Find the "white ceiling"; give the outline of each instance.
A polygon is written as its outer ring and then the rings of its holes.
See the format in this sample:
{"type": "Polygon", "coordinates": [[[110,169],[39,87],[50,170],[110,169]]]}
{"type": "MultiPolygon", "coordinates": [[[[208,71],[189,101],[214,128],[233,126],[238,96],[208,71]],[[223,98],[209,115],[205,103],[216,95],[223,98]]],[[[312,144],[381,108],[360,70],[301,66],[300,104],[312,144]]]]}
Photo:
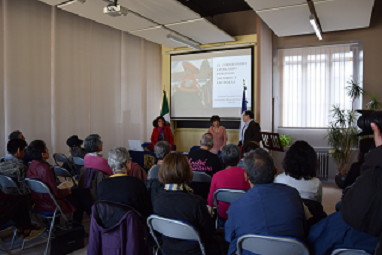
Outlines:
{"type": "Polygon", "coordinates": [[[138,16],[129,12],[127,16],[116,17],[112,17],[108,15],[103,14],[103,8],[108,4],[101,0],[89,0],[84,3],[76,3],[65,6],[61,8],[66,11],[74,13],[78,15],[98,22],[115,28],[121,30],[129,32],[132,31],[156,26],[158,25],[138,16]]]}
{"type": "MultiPolygon", "coordinates": [[[[86,0],[86,3],[75,2],[71,4],[61,7],[61,9],[112,27],[124,31],[140,36],[150,41],[172,48],[185,47],[185,45],[167,39],[167,35],[174,31],[197,42],[202,44],[232,41],[236,40],[224,32],[199,15],[175,0],[118,0],[120,5],[129,9],[128,15],[120,17],[111,17],[103,13],[103,8],[109,4],[103,0],[86,0]]],[[[38,0],[51,5],[57,5],[68,0],[38,0]]]]}
{"type": "Polygon", "coordinates": [[[171,31],[167,29],[162,26],[157,26],[157,27],[141,30],[131,32],[131,34],[144,38],[149,41],[156,42],[154,43],[162,44],[170,48],[174,48],[185,47],[185,45],[175,42],[167,38],[167,35],[171,33],[171,31]]]}
{"type": "Polygon", "coordinates": [[[321,1],[315,0],[314,3],[316,11],[320,21],[323,32],[324,32],[353,29],[369,27],[374,0],[343,0],[321,1]]]}
{"type": "Polygon", "coordinates": [[[278,36],[291,36],[295,35],[310,34],[315,32],[309,21],[310,12],[309,8],[307,4],[301,4],[301,5],[290,7],[284,7],[275,9],[260,11],[256,12],[262,19],[274,32],[278,36]]]}
{"type": "MultiPolygon", "coordinates": [[[[307,34],[312,34],[314,31],[309,22],[310,11],[306,0],[246,0],[249,5],[253,8],[262,19],[274,32],[277,36],[289,36],[307,34]]],[[[323,32],[335,31],[360,28],[369,27],[374,0],[313,0],[317,15],[321,24],[323,32]]]]}
{"type": "Polygon", "coordinates": [[[209,22],[203,18],[194,20],[168,25],[165,26],[175,31],[192,39],[203,44],[212,43],[235,41],[235,39],[209,22]]]}
{"type": "Polygon", "coordinates": [[[153,20],[158,23],[164,25],[168,24],[181,22],[183,21],[196,19],[200,18],[200,15],[190,10],[178,2],[173,0],[119,0],[119,4],[133,11],[153,20]]]}

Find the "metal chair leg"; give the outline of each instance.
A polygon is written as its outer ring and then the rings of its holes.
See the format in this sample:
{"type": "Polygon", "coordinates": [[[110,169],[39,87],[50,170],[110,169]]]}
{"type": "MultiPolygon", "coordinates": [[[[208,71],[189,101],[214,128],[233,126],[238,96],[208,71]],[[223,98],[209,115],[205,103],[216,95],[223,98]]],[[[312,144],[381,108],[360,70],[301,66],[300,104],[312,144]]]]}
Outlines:
{"type": "Polygon", "coordinates": [[[20,249],[24,250],[25,240],[26,239],[23,239],[22,248],[20,249]]]}
{"type": "Polygon", "coordinates": [[[11,247],[11,251],[13,249],[14,241],[16,237],[17,233],[17,228],[16,230],[15,228],[14,233],[12,240],[11,247]]]}
{"type": "Polygon", "coordinates": [[[44,254],[45,255],[47,254],[50,242],[51,234],[52,230],[54,226],[54,224],[56,217],[57,207],[56,209],[53,216],[50,229],[49,232],[47,243],[47,244],[44,254]]]}
{"type": "Polygon", "coordinates": [[[10,255],[12,255],[12,253],[11,252],[1,239],[0,240],[0,244],[5,248],[6,252],[10,255]]]}

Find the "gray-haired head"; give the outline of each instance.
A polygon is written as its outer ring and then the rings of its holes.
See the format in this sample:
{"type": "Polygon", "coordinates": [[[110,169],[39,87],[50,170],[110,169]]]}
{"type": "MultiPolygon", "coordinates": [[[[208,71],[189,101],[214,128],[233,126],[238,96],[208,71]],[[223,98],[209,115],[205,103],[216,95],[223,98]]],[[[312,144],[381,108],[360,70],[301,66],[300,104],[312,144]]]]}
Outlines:
{"type": "Polygon", "coordinates": [[[99,146],[103,144],[102,140],[101,142],[101,137],[97,134],[91,134],[93,135],[89,135],[84,141],[84,146],[87,152],[92,153],[92,152],[96,152],[99,150],[99,146]]]}
{"type": "Polygon", "coordinates": [[[205,133],[202,137],[200,143],[201,141],[201,146],[203,146],[207,147],[212,148],[214,144],[214,138],[212,134],[210,133],[205,133]]]}
{"type": "Polygon", "coordinates": [[[165,156],[169,154],[171,151],[171,145],[166,141],[159,141],[154,147],[154,152],[158,160],[163,160],[165,156]]]}
{"type": "Polygon", "coordinates": [[[226,166],[236,166],[238,163],[240,159],[240,150],[238,146],[233,144],[229,144],[225,146],[224,146],[221,153],[221,157],[223,161],[226,166]]]}
{"type": "Polygon", "coordinates": [[[121,170],[126,169],[126,164],[131,158],[129,152],[123,147],[116,147],[109,151],[108,156],[108,163],[110,167],[114,173],[118,170],[121,170]]]}
{"type": "Polygon", "coordinates": [[[251,183],[255,185],[256,184],[263,184],[272,183],[274,180],[274,162],[272,158],[268,152],[263,149],[259,148],[249,152],[245,155],[243,163],[244,163],[244,168],[248,176],[251,183]]]}

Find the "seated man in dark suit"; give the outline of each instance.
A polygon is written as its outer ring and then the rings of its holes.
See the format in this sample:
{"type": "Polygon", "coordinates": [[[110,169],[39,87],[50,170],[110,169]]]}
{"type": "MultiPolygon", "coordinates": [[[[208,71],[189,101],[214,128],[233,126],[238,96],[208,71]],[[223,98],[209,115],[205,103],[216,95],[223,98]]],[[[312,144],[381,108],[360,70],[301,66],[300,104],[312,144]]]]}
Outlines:
{"type": "Polygon", "coordinates": [[[241,131],[240,131],[242,135],[243,139],[239,142],[238,146],[243,146],[247,143],[251,141],[256,141],[254,142],[260,143],[261,139],[260,131],[261,131],[260,125],[256,122],[254,120],[254,114],[252,111],[248,110],[244,112],[243,116],[243,120],[245,124],[241,131]]]}
{"type": "MultiPolygon", "coordinates": [[[[290,237],[305,241],[305,231],[306,221],[303,204],[299,194],[297,190],[284,184],[273,183],[274,177],[274,163],[269,153],[262,149],[257,149],[246,154],[244,159],[245,177],[250,183],[251,189],[232,203],[227,212],[228,219],[225,225],[225,237],[226,241],[230,242],[229,255],[235,254],[237,246],[237,240],[242,236],[248,234],[253,234],[290,237]]],[[[244,251],[242,255],[251,254],[249,251],[244,251]]]]}
{"type": "Polygon", "coordinates": [[[128,176],[131,166],[131,158],[125,147],[115,147],[108,153],[108,163],[114,174],[107,179],[103,180],[98,186],[97,194],[98,200],[101,200],[115,202],[132,207],[144,217],[147,218],[152,212],[152,206],[150,198],[144,182],[137,178],[136,177],[128,176]]]}

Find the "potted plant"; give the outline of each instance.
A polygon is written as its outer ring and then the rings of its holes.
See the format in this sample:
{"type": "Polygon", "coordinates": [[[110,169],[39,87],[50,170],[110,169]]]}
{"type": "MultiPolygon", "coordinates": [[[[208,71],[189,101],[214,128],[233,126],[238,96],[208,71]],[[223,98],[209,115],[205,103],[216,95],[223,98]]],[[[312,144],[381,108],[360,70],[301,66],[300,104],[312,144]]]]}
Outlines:
{"type": "Polygon", "coordinates": [[[290,134],[285,134],[287,135],[280,135],[280,140],[281,144],[283,147],[290,146],[292,144],[292,140],[295,140],[295,138],[291,137],[290,134]]]}
{"type": "MultiPolygon", "coordinates": [[[[359,115],[354,111],[353,106],[351,110],[340,109],[340,106],[333,106],[331,113],[332,120],[331,120],[327,135],[328,142],[329,146],[333,148],[330,152],[337,166],[337,174],[335,177],[335,181],[339,188],[343,188],[345,179],[347,174],[347,165],[356,149],[360,138],[357,134],[361,132],[360,131],[356,123],[359,115]]],[[[352,105],[354,105],[355,100],[359,98],[365,93],[361,86],[353,81],[349,81],[350,86],[346,87],[348,96],[352,98],[352,105]]],[[[371,93],[371,102],[367,103],[368,110],[376,110],[379,106],[378,97],[371,93]]]]}

